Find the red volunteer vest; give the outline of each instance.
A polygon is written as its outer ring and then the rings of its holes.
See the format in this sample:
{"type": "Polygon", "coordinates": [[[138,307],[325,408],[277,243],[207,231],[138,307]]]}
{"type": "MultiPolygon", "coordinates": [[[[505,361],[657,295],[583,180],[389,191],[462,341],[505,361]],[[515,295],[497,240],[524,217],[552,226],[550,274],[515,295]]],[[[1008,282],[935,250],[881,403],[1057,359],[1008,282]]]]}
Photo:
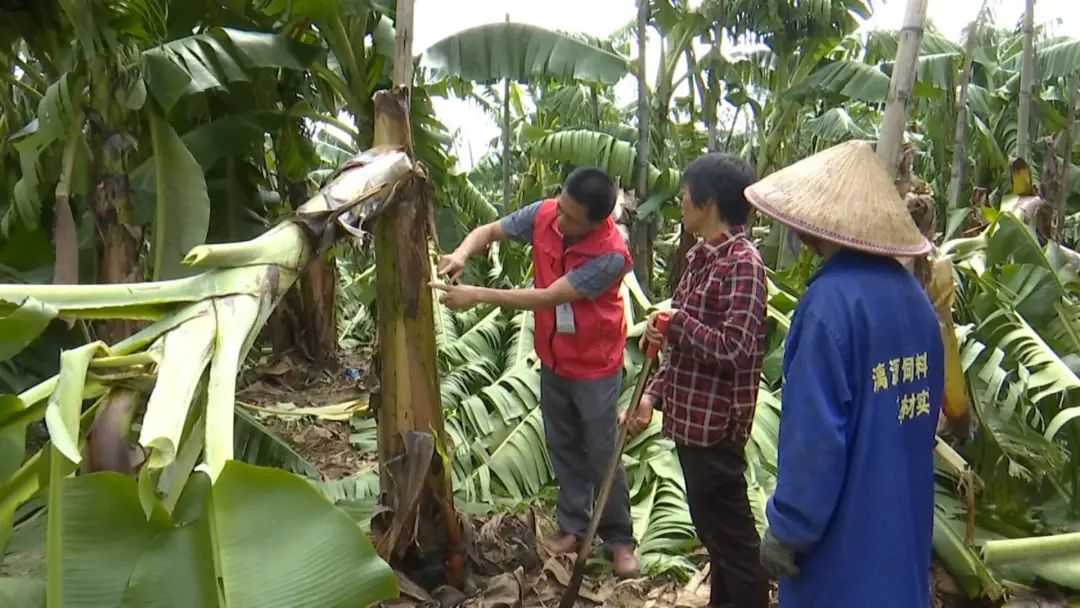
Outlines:
{"type": "MultiPolygon", "coordinates": [[[[613,375],[622,368],[627,332],[623,300],[620,294],[621,281],[611,286],[595,300],[581,299],[571,303],[575,327],[575,334],[557,334],[554,308],[535,311],[535,350],[542,363],[561,376],[574,379],[596,379],[613,375]]],[[[574,269],[599,256],[613,253],[622,254],[629,266],[632,262],[626,243],[610,217],[579,242],[564,248],[564,238],[558,228],[556,220],[557,204],[556,199],[547,199],[541,206],[535,219],[532,250],[535,286],[542,290],[574,269]]]]}

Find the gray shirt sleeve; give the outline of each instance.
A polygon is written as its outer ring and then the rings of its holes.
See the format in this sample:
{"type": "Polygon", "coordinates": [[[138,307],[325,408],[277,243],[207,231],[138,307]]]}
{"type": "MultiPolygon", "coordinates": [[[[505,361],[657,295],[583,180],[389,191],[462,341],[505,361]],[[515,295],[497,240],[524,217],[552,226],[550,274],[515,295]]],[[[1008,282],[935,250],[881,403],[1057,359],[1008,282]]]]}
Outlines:
{"type": "Polygon", "coordinates": [[[532,244],[535,219],[539,211],[543,201],[538,201],[521,208],[504,217],[500,220],[500,224],[503,231],[509,239],[515,241],[527,244],[532,244]]]}
{"type": "Polygon", "coordinates": [[[567,279],[576,290],[589,299],[595,299],[617,282],[621,280],[629,269],[626,259],[620,254],[606,254],[590,260],[581,266],[570,271],[567,275],[567,279]]]}

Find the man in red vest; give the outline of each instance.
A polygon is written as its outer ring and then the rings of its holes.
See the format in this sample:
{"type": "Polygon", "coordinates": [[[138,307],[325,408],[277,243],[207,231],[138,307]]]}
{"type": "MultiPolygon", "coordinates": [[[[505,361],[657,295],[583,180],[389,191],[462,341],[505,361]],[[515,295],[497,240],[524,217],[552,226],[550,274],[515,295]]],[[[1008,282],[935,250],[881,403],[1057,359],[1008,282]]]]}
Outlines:
{"type": "MultiPolygon", "coordinates": [[[[627,246],[611,217],[616,198],[616,187],[604,172],[591,168],[579,168],[569,175],[559,196],[531,204],[497,221],[474,229],[454,252],[441,258],[438,273],[458,279],[469,257],[485,250],[492,242],[510,239],[531,244],[535,278],[533,288],[498,289],[461,285],[433,285],[445,292],[441,300],[451,308],[464,309],[481,302],[507,308],[535,311],[535,349],[541,362],[541,405],[550,460],[560,484],[557,513],[562,535],[550,544],[556,554],[576,551],[590,519],[593,500],[607,464],[617,447],[617,403],[622,387],[622,369],[627,330],[620,288],[622,276],[633,266],[627,246]]],[[[598,530],[611,553],[615,575],[628,578],[638,572],[625,472],[620,468],[598,530]]]]}

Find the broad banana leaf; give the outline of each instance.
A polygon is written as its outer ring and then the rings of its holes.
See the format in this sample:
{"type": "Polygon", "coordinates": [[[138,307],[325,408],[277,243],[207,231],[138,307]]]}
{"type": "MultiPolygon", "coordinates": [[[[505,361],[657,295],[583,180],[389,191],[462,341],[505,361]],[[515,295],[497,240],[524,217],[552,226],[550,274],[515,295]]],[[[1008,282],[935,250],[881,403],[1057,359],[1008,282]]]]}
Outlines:
{"type": "Polygon", "coordinates": [[[1007,301],[1023,310],[1026,316],[1034,315],[1033,320],[1042,321],[1051,316],[1053,306],[1069,293],[1080,294],[1080,276],[1063,257],[1057,254],[1060,246],[1053,242],[1041,247],[1033,230],[1011,213],[1002,213],[995,217],[993,230],[988,241],[986,262],[989,266],[1000,268],[1004,284],[1009,285],[1012,295],[1007,301]],[[1024,271],[1012,272],[1003,266],[1010,263],[1026,267],[1024,271]],[[1033,272],[1039,276],[1030,276],[1033,272]]]}
{"type": "MultiPolygon", "coordinates": [[[[534,154],[544,159],[581,165],[592,164],[604,169],[612,178],[622,182],[623,187],[628,187],[635,182],[636,160],[636,147],[629,142],[618,140],[608,134],[582,129],[575,129],[551,133],[538,139],[531,144],[531,149],[534,154]]],[[[650,168],[650,179],[660,172],[654,168],[650,168]]]]}
{"type": "Polygon", "coordinates": [[[397,595],[396,579],[391,569],[377,557],[364,532],[344,512],[332,506],[307,482],[286,472],[230,461],[212,488],[206,475],[194,474],[172,516],[154,497],[147,506],[134,479],[112,473],[101,473],[62,480],[60,489],[65,507],[58,536],[50,539],[49,552],[59,556],[60,571],[50,571],[49,604],[66,607],[135,605],[203,608],[210,606],[265,608],[305,605],[364,608],[397,595]]]}
{"type": "Polygon", "coordinates": [[[917,68],[916,94],[919,94],[919,88],[923,89],[923,96],[930,96],[942,91],[952,90],[963,59],[962,53],[953,51],[942,53],[922,54],[917,61],[917,68]]]}
{"type": "Polygon", "coordinates": [[[77,91],[81,84],[74,78],[65,73],[48,87],[38,102],[36,116],[32,121],[12,136],[15,150],[18,154],[21,176],[15,184],[12,194],[12,204],[4,216],[0,231],[7,237],[13,218],[18,218],[26,228],[33,229],[38,228],[42,202],[40,194],[43,185],[55,180],[54,176],[44,174],[39,159],[49,146],[61,140],[70,133],[72,124],[82,117],[81,98],[77,91]]]}
{"type": "Polygon", "coordinates": [[[1060,355],[1055,352],[1029,323],[1019,313],[999,308],[990,308],[994,305],[988,302],[983,305],[982,318],[976,329],[977,334],[988,344],[992,344],[1005,353],[1010,362],[1015,365],[1032,402],[1037,403],[1046,398],[1066,398],[1071,391],[1080,390],[1080,380],[1060,355]]]}
{"type": "Polygon", "coordinates": [[[643,478],[642,489],[631,496],[631,512],[635,537],[639,540],[638,551],[641,556],[643,570],[653,576],[676,570],[688,571],[693,567],[685,558],[698,544],[693,526],[686,505],[686,496],[682,480],[682,472],[670,442],[655,440],[641,445],[652,448],[650,455],[637,461],[630,472],[631,476],[643,478]]]}
{"type": "Polygon", "coordinates": [[[870,103],[883,103],[887,96],[891,79],[879,68],[859,61],[849,60],[837,60],[818,69],[792,89],[792,95],[803,96],[825,93],[837,95],[870,103]]]}
{"type": "MultiPolygon", "coordinates": [[[[890,62],[895,59],[898,48],[898,36],[899,32],[891,30],[874,30],[867,35],[865,46],[866,57],[873,62],[890,62]]],[[[962,53],[962,47],[939,33],[926,31],[923,36],[919,51],[923,54],[962,53]]]]}
{"type": "MultiPolygon", "coordinates": [[[[490,497],[492,489],[521,503],[528,501],[553,479],[544,439],[542,415],[538,397],[539,374],[532,371],[537,393],[531,406],[525,414],[509,423],[498,423],[491,434],[479,441],[466,435],[455,437],[456,432],[451,434],[455,445],[459,450],[463,447],[479,459],[479,464],[474,465],[468,477],[454,484],[465,489],[467,496],[490,497]],[[497,482],[497,486],[492,486],[493,481],[497,482]]],[[[517,402],[519,393],[503,389],[494,394],[517,402]]],[[[455,457],[455,468],[458,463],[455,457]]]]}
{"type": "Polygon", "coordinates": [[[1080,39],[1063,39],[1044,45],[1038,45],[1036,52],[1036,58],[1037,64],[1036,73],[1046,80],[1071,77],[1080,63],[1080,39]]]}
{"type": "Polygon", "coordinates": [[[532,322],[530,313],[524,312],[510,316],[496,309],[477,318],[472,311],[457,313],[440,306],[437,340],[441,367],[447,370],[442,376],[441,390],[445,409],[449,412],[446,422],[450,438],[456,491],[467,501],[491,502],[495,496],[510,498],[519,503],[527,500],[552,480],[544,443],[539,404],[539,377],[532,348],[532,322]]]}
{"type": "MultiPolygon", "coordinates": [[[[26,424],[11,424],[4,428],[0,427],[0,487],[4,486],[9,479],[17,472],[25,456],[26,434],[26,424]]],[[[0,555],[2,555],[11,533],[14,519],[12,509],[0,509],[0,555]]],[[[21,401],[15,395],[0,395],[0,420],[10,417],[22,410],[24,406],[21,401]]],[[[0,590],[0,598],[4,592],[0,590]]]]}
{"type": "Polygon", "coordinates": [[[629,73],[629,60],[613,51],[590,43],[578,37],[530,25],[514,23],[493,23],[470,28],[441,40],[424,52],[419,66],[432,70],[437,77],[454,76],[484,84],[489,84],[505,79],[521,82],[555,79],[567,79],[614,84],[629,73]]]}
{"type": "MultiPolygon", "coordinates": [[[[541,137],[532,143],[530,149],[533,154],[544,159],[578,165],[593,165],[603,169],[624,188],[631,189],[636,182],[636,146],[603,133],[582,129],[576,129],[554,133],[541,137]]],[[[638,210],[639,216],[646,216],[657,208],[660,203],[677,195],[682,174],[673,168],[662,171],[651,165],[648,169],[648,185],[649,199],[640,204],[638,210]]]]}
{"type": "MultiPolygon", "coordinates": [[[[259,111],[243,114],[231,115],[197,127],[183,134],[180,139],[203,171],[209,172],[220,161],[229,156],[239,156],[261,144],[265,134],[281,127],[285,120],[285,114],[277,111],[259,111]]],[[[138,224],[148,224],[154,220],[156,178],[155,159],[150,157],[131,172],[130,182],[134,197],[133,204],[133,220],[138,224]]],[[[333,159],[333,167],[339,166],[356,154],[355,149],[343,153],[342,157],[333,159]]]]}
{"type": "Polygon", "coordinates": [[[461,211],[462,219],[468,225],[476,225],[489,223],[498,218],[499,212],[493,203],[486,198],[472,182],[466,174],[449,175],[449,200],[461,211]]]}
{"type": "Polygon", "coordinates": [[[39,335],[43,332],[51,321],[58,313],[55,309],[31,298],[25,298],[18,302],[0,300],[0,363],[16,355],[32,342],[39,335]]]}
{"type": "Polygon", "coordinates": [[[181,265],[181,261],[192,248],[205,242],[210,219],[210,203],[203,170],[168,122],[154,111],[149,116],[149,128],[154,154],[154,188],[156,203],[152,234],[153,280],[171,279],[195,274],[196,270],[181,265]]]}
{"type": "Polygon", "coordinates": [[[227,28],[213,28],[208,31],[172,41],[143,52],[146,72],[146,82],[151,92],[166,111],[170,110],[182,97],[216,88],[227,88],[230,83],[251,80],[246,70],[261,68],[307,70],[322,51],[318,46],[301,43],[287,36],[262,32],[253,32],[227,28]]]}
{"type": "Polygon", "coordinates": [[[561,125],[575,125],[594,124],[594,120],[603,125],[625,124],[620,120],[617,106],[605,95],[598,94],[587,84],[571,83],[556,89],[552,92],[544,92],[536,101],[538,108],[556,119],[561,125]]]}
{"type": "MultiPolygon", "coordinates": [[[[855,60],[842,59],[830,63],[816,70],[793,88],[793,94],[803,97],[824,93],[871,103],[884,103],[889,92],[891,64],[877,66],[855,60]]],[[[951,88],[957,64],[963,59],[959,52],[944,52],[933,54],[923,54],[917,61],[917,75],[914,92],[917,99],[935,96],[951,88]]]]}
{"type": "Polygon", "coordinates": [[[989,89],[972,83],[968,87],[968,108],[977,115],[986,116],[992,115],[1000,111],[1004,104],[1004,100],[989,89]]]}
{"type": "Polygon", "coordinates": [[[980,474],[990,474],[999,467],[1006,470],[1010,477],[1023,482],[1037,483],[1044,479],[1063,475],[1067,459],[1061,447],[1045,438],[1040,432],[1031,426],[1019,412],[1031,411],[1034,407],[1026,385],[1005,367],[1006,354],[1001,348],[987,347],[968,327],[959,328],[958,335],[963,345],[961,357],[972,392],[982,430],[980,435],[997,448],[1005,458],[985,463],[974,463],[983,467],[979,469],[980,474]]]}
{"type": "Polygon", "coordinates": [[[859,125],[844,108],[833,108],[816,117],[808,120],[803,125],[804,133],[820,139],[825,143],[845,141],[849,139],[868,139],[873,137],[870,131],[859,125]]]}
{"type": "Polygon", "coordinates": [[[45,586],[42,581],[27,577],[0,577],[0,605],[31,608],[39,606],[45,606],[45,586]]]}

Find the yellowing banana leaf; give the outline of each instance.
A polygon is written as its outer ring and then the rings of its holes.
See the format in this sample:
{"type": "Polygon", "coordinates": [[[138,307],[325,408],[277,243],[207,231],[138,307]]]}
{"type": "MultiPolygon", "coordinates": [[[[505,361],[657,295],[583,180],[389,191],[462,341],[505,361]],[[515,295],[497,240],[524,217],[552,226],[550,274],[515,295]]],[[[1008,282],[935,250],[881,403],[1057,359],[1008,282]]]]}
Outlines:
{"type": "Polygon", "coordinates": [[[1012,163],[1010,167],[1012,179],[1012,184],[1011,193],[1018,196],[1031,196],[1036,193],[1030,168],[1024,159],[1017,158],[1012,163]]]}
{"type": "Polygon", "coordinates": [[[355,399],[335,404],[310,407],[299,407],[291,402],[283,402],[270,406],[262,406],[238,401],[237,404],[247,409],[261,413],[284,417],[293,416],[314,416],[321,419],[341,421],[348,420],[354,414],[368,411],[368,395],[355,399]]]}
{"type": "Polygon", "coordinates": [[[931,281],[927,288],[928,294],[935,307],[943,340],[945,359],[945,394],[944,409],[946,417],[951,421],[965,423],[969,420],[971,405],[967,390],[952,313],[953,304],[955,299],[955,286],[952,263],[949,259],[939,259],[933,263],[931,281]]]}

